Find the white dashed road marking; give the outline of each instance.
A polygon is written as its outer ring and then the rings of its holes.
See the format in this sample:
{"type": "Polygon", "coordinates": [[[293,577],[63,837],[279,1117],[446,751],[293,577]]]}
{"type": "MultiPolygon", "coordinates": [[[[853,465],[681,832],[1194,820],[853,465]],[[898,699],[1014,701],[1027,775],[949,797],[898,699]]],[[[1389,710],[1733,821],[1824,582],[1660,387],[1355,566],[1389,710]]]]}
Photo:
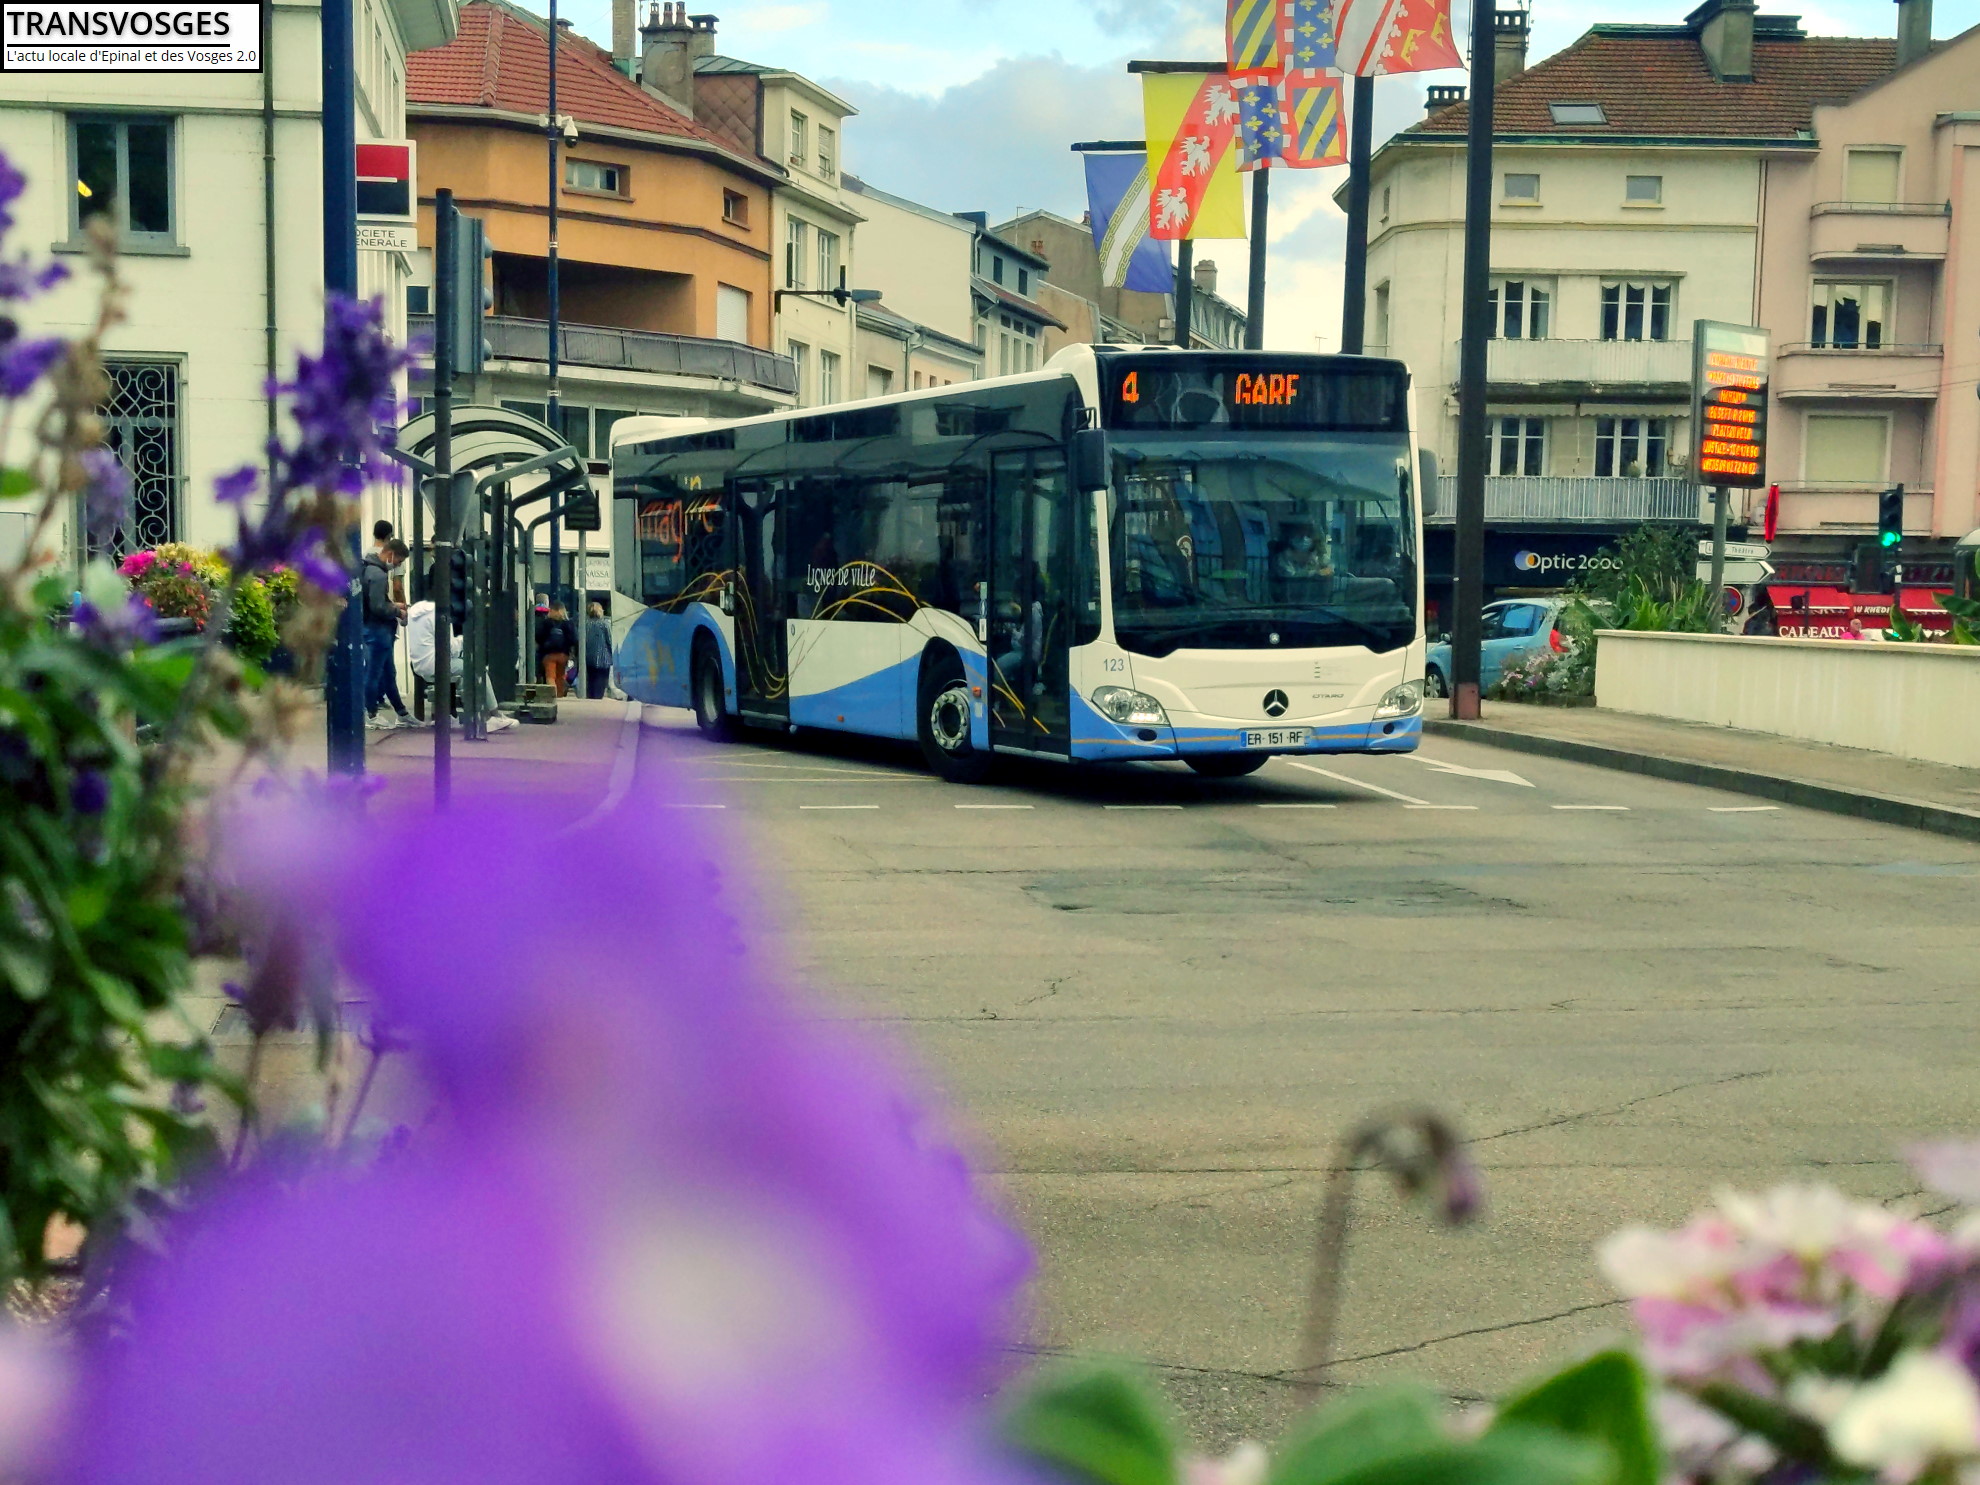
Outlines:
{"type": "MultiPolygon", "coordinates": [[[[1306,763],[1293,759],[1284,759],[1293,767],[1318,774],[1352,786],[1364,789],[1414,806],[1436,808],[1424,800],[1306,763]]],[[[1455,808],[1476,808],[1469,805],[1455,808]]]]}
{"type": "Polygon", "coordinates": [[[1260,803],[1257,807],[1264,809],[1336,809],[1337,805],[1330,803],[1260,803]]]}
{"type": "Polygon", "coordinates": [[[1592,804],[1557,804],[1550,807],[1557,811],[1620,812],[1628,812],[1630,807],[1618,805],[1592,804]]]}
{"type": "Polygon", "coordinates": [[[877,810],[881,807],[877,804],[803,804],[797,807],[801,810],[836,811],[859,810],[877,810]]]}
{"type": "Polygon", "coordinates": [[[1778,811],[1780,807],[1776,805],[1764,805],[1762,806],[1715,807],[1709,807],[1709,812],[1718,813],[1753,813],[1778,811]]]}
{"type": "Polygon", "coordinates": [[[1036,807],[1030,804],[997,804],[975,803],[960,803],[953,806],[957,810],[984,810],[988,811],[1005,810],[1030,810],[1036,807]]]}

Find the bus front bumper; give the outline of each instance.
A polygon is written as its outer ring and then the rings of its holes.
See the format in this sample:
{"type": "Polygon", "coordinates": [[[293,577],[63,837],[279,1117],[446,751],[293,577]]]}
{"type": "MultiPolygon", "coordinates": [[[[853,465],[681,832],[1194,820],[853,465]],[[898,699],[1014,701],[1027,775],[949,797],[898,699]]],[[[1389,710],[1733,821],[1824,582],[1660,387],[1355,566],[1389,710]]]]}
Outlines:
{"type": "Polygon", "coordinates": [[[1373,707],[1311,719],[1286,718],[1264,721],[1214,717],[1171,710],[1166,724],[1139,727],[1114,723],[1080,698],[1075,698],[1072,758],[1083,760],[1171,759],[1210,753],[1257,752],[1311,754],[1415,751],[1423,731],[1421,711],[1400,717],[1375,717],[1373,707]]]}

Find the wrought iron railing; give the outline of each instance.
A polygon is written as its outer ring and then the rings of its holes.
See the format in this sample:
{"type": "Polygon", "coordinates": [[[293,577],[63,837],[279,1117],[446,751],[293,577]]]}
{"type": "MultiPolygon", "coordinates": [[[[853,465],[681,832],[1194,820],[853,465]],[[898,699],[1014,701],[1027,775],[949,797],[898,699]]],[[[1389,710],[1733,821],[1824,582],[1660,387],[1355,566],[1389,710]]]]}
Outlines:
{"type": "MultiPolygon", "coordinates": [[[[1688,479],[1668,478],[1510,476],[1486,479],[1486,518],[1488,522],[1567,522],[1610,523],[1640,521],[1696,521],[1698,513],[1698,488],[1688,479]]],[[[1456,486],[1453,478],[1440,479],[1424,513],[1431,519],[1451,519],[1455,513],[1456,486]]]]}

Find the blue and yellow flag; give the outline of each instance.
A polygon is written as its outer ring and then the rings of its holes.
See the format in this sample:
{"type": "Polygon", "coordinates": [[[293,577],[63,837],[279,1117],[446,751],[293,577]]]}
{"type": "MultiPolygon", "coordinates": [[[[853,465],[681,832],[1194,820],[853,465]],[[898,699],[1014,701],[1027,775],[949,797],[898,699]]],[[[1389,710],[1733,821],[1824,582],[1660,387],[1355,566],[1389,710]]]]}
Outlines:
{"type": "Polygon", "coordinates": [[[1174,291],[1174,271],[1166,243],[1151,237],[1151,188],[1146,155],[1087,152],[1084,157],[1089,199],[1090,225],[1100,260],[1102,285],[1139,292],[1168,293],[1174,291]]]}
{"type": "Polygon", "coordinates": [[[1311,168],[1345,163],[1346,155],[1341,79],[1338,75],[1294,73],[1277,83],[1254,81],[1240,87],[1240,170],[1249,171],[1276,166],[1311,168]]]}
{"type": "Polygon", "coordinates": [[[1282,0],[1227,0],[1227,57],[1229,73],[1234,76],[1254,73],[1277,74],[1285,67],[1281,52],[1282,18],[1282,0]]]}

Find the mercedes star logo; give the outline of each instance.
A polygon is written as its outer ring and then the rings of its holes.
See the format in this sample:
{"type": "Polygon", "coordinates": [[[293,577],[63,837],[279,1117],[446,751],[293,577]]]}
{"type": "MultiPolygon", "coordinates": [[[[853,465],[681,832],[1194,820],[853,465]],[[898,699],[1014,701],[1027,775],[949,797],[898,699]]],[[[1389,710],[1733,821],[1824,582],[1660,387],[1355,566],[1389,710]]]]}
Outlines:
{"type": "Polygon", "coordinates": [[[1283,715],[1289,709],[1289,701],[1286,693],[1280,690],[1272,690],[1265,695],[1263,703],[1264,710],[1267,715],[1275,718],[1283,715]]]}

